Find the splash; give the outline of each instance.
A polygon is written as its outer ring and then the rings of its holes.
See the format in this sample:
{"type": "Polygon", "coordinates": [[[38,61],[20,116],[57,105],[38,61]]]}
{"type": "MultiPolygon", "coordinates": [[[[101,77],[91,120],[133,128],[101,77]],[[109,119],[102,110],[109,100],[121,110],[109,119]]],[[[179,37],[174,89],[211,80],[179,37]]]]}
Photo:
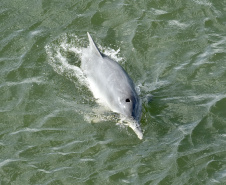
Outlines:
{"type": "Polygon", "coordinates": [[[81,69],[77,66],[79,63],[82,51],[82,47],[78,46],[76,47],[76,43],[78,45],[81,41],[74,35],[69,35],[69,37],[65,34],[59,38],[48,45],[45,48],[48,58],[48,63],[52,66],[54,71],[63,76],[66,76],[69,80],[73,81],[75,77],[81,84],[85,85],[86,81],[81,69]],[[69,60],[73,60],[74,65],[70,64],[69,60]]]}

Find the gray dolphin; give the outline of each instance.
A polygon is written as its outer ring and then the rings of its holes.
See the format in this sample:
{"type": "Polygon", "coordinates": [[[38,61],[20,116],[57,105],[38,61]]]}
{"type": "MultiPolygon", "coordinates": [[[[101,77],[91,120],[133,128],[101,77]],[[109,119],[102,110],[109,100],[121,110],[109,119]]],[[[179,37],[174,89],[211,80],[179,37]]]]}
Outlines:
{"type": "Polygon", "coordinates": [[[88,32],[89,45],[87,48],[83,48],[82,52],[81,61],[81,68],[88,81],[88,85],[95,98],[102,104],[106,105],[108,107],[114,112],[119,113],[128,124],[128,126],[132,128],[137,135],[139,139],[143,139],[143,134],[141,130],[139,122],[141,114],[141,105],[139,97],[136,92],[133,81],[131,79],[124,69],[115,61],[111,59],[107,56],[101,53],[94,42],[89,33],[88,32]]]}

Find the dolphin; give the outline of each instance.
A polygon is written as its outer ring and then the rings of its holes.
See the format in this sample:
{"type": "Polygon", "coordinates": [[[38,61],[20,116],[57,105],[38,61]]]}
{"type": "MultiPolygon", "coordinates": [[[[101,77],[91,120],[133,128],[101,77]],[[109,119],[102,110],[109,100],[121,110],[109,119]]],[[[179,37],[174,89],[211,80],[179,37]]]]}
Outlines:
{"type": "Polygon", "coordinates": [[[81,69],[87,79],[88,86],[96,99],[102,104],[108,107],[112,111],[120,114],[123,121],[127,123],[130,128],[132,128],[137,135],[139,139],[143,139],[143,134],[140,125],[139,121],[141,116],[141,103],[136,91],[135,86],[132,80],[126,72],[118,63],[99,51],[97,47],[89,33],[87,32],[88,37],[89,41],[89,45],[87,48],[83,48],[82,52],[81,61],[81,69]]]}

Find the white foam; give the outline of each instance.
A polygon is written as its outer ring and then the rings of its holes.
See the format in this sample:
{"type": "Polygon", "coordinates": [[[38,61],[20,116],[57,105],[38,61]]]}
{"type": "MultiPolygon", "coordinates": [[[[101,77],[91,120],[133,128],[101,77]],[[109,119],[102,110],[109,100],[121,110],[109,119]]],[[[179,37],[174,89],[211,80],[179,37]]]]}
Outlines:
{"type": "Polygon", "coordinates": [[[75,77],[81,82],[79,83],[85,84],[85,79],[82,70],[78,67],[74,65],[72,65],[68,63],[68,59],[64,55],[68,52],[74,52],[76,56],[77,54],[79,59],[80,58],[81,52],[81,48],[72,47],[71,44],[66,42],[68,40],[64,40],[59,45],[52,43],[49,45],[48,45],[45,47],[47,55],[48,55],[48,63],[52,66],[54,71],[61,75],[66,76],[70,79],[72,78],[70,77],[75,77]]]}

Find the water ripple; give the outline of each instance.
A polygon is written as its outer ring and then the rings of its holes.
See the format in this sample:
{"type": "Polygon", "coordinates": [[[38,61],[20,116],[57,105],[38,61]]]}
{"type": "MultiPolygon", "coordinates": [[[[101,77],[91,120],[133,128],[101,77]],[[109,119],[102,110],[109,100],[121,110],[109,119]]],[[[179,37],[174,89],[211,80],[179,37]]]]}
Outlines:
{"type": "Polygon", "coordinates": [[[58,131],[67,130],[69,129],[61,128],[26,128],[13,132],[11,132],[10,135],[14,135],[19,134],[25,132],[31,133],[34,132],[49,131],[58,131]]]}
{"type": "Polygon", "coordinates": [[[43,172],[47,174],[51,174],[59,171],[70,169],[72,169],[72,167],[62,167],[58,168],[51,170],[38,169],[39,172],[43,172]]]}
{"type": "Polygon", "coordinates": [[[23,84],[37,83],[38,84],[44,84],[45,82],[44,78],[41,76],[39,77],[34,77],[21,80],[23,81],[15,82],[8,82],[10,81],[1,84],[0,87],[0,88],[5,86],[9,87],[10,86],[15,86],[23,84]]]}
{"type": "Polygon", "coordinates": [[[5,160],[0,162],[0,167],[2,167],[9,164],[9,163],[17,161],[20,161],[20,159],[7,159],[5,160]]]}

